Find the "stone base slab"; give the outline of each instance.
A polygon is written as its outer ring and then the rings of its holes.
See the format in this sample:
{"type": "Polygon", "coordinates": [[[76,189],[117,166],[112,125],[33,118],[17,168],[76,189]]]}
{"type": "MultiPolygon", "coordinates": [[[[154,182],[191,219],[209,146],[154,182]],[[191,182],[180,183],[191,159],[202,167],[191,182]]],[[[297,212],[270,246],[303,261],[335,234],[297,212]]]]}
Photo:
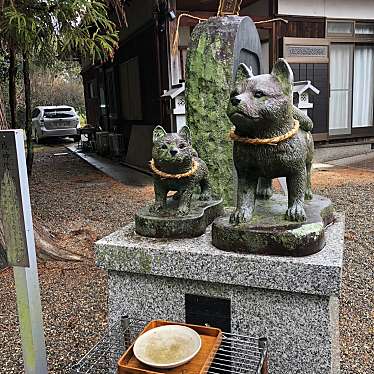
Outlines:
{"type": "Polygon", "coordinates": [[[286,256],[306,256],[319,252],[325,244],[325,227],[333,222],[334,218],[333,211],[333,205],[329,199],[315,194],[312,200],[306,201],[304,205],[307,217],[306,222],[294,222],[288,221],[284,218],[288,203],[287,195],[274,194],[270,200],[263,200],[257,199],[254,213],[250,222],[237,225],[234,225],[229,222],[229,215],[216,219],[213,224],[212,229],[212,244],[221,250],[247,253],[286,256]]]}
{"type": "Polygon", "coordinates": [[[167,199],[167,205],[163,213],[155,214],[150,212],[150,205],[143,207],[136,213],[135,220],[135,232],[143,236],[158,238],[190,238],[197,237],[205,233],[207,226],[211,224],[216,218],[223,215],[224,211],[221,199],[205,201],[201,201],[196,199],[191,202],[191,209],[188,215],[184,216],[175,216],[175,212],[177,208],[178,202],[172,198],[167,199]]]}
{"type": "Polygon", "coordinates": [[[198,238],[178,240],[141,237],[134,232],[134,225],[130,225],[96,243],[97,264],[109,272],[109,314],[112,319],[121,310],[125,310],[131,317],[149,320],[158,318],[184,322],[186,318],[186,294],[226,299],[230,304],[230,323],[232,332],[257,337],[265,336],[269,338],[270,374],[288,373],[319,374],[339,374],[339,339],[338,320],[344,232],[344,218],[338,215],[335,223],[326,229],[326,246],[318,254],[298,258],[231,253],[219,250],[212,245],[210,231],[198,238]]]}

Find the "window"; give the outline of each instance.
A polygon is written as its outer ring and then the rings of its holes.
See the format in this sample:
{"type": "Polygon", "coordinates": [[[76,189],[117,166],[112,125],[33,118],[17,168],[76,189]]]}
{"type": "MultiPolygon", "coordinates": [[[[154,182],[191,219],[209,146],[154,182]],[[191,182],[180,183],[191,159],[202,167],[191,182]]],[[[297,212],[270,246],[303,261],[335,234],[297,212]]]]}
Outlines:
{"type": "Polygon", "coordinates": [[[349,36],[353,36],[354,32],[354,22],[352,21],[340,21],[336,20],[338,21],[327,21],[327,34],[330,36],[345,36],[343,37],[349,36]]]}
{"type": "Polygon", "coordinates": [[[355,32],[356,36],[361,37],[374,36],[374,24],[372,23],[356,23],[355,26],[355,32]]]}
{"type": "Polygon", "coordinates": [[[343,134],[350,133],[351,102],[352,92],[352,46],[348,44],[332,44],[330,47],[330,99],[329,122],[330,134],[343,134]]]}
{"type": "Polygon", "coordinates": [[[350,43],[332,43],[330,49],[330,99],[329,122],[329,131],[331,135],[346,134],[350,134],[352,128],[373,126],[373,121],[374,79],[374,45],[362,45],[350,43]]]}
{"type": "Polygon", "coordinates": [[[361,45],[355,46],[354,57],[353,93],[353,111],[352,128],[373,126],[373,112],[374,90],[374,45],[369,46],[361,45]]]}
{"type": "Polygon", "coordinates": [[[374,38],[374,23],[366,22],[355,21],[345,20],[328,20],[326,29],[328,37],[337,38],[347,37],[354,38],[374,38]]]}
{"type": "Polygon", "coordinates": [[[96,92],[96,80],[92,80],[88,82],[88,96],[91,100],[92,99],[97,97],[96,92]]]}
{"type": "Polygon", "coordinates": [[[326,33],[331,43],[330,50],[330,91],[329,130],[330,134],[351,134],[353,128],[373,127],[374,95],[374,22],[369,21],[347,20],[327,20],[326,33]]]}
{"type": "Polygon", "coordinates": [[[121,99],[122,111],[123,117],[127,120],[142,120],[141,91],[140,77],[138,57],[135,57],[121,64],[120,65],[120,77],[121,99]]]}
{"type": "Polygon", "coordinates": [[[109,117],[112,118],[117,118],[117,97],[115,89],[114,71],[113,68],[109,68],[111,69],[106,70],[105,74],[106,80],[106,86],[108,102],[109,110],[109,117]]]}

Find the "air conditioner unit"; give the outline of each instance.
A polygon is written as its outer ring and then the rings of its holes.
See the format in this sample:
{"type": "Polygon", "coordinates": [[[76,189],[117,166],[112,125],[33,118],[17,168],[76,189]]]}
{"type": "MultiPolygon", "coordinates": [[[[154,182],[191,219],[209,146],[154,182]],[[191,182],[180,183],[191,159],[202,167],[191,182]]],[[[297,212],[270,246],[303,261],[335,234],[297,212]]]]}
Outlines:
{"type": "Polygon", "coordinates": [[[99,155],[108,155],[109,153],[110,148],[109,147],[109,132],[97,132],[96,135],[96,150],[99,155]]]}
{"type": "Polygon", "coordinates": [[[122,134],[110,134],[109,137],[109,145],[110,153],[111,157],[120,158],[122,157],[125,149],[125,136],[122,134]]]}

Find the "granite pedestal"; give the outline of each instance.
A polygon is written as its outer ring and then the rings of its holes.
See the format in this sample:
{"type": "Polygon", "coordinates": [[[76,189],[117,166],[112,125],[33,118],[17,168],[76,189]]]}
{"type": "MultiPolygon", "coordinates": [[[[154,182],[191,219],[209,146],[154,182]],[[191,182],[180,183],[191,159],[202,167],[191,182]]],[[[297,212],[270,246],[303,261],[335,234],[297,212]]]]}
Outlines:
{"type": "MultiPolygon", "coordinates": [[[[191,239],[155,239],[138,236],[132,223],[96,243],[97,264],[109,272],[109,314],[112,319],[120,310],[125,309],[130,316],[149,320],[159,318],[180,321],[191,320],[191,299],[195,295],[225,300],[229,306],[229,312],[222,316],[221,322],[228,322],[232,332],[259,337],[266,336],[269,340],[270,374],[339,374],[339,339],[338,320],[344,233],[344,217],[338,216],[336,222],[326,229],[326,247],[317,254],[299,258],[256,255],[225,252],[214,247],[211,243],[210,226],[204,235],[191,239]]],[[[214,299],[209,299],[201,311],[203,317],[205,307],[214,316],[214,299]]],[[[210,316],[206,313],[207,323],[210,316]]]]}

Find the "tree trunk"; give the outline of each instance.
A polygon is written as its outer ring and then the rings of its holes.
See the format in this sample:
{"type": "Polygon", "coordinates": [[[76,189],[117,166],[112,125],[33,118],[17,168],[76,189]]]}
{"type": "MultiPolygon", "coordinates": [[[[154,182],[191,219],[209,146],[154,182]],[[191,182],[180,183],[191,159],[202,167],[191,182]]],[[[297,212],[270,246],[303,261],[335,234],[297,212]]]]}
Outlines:
{"type": "Polygon", "coordinates": [[[8,124],[6,120],[4,106],[3,101],[3,99],[0,93],[0,130],[4,130],[9,128],[8,124]]]}
{"type": "Polygon", "coordinates": [[[12,129],[20,128],[17,126],[16,109],[17,105],[16,96],[16,78],[17,74],[16,57],[16,51],[12,43],[9,48],[9,56],[10,60],[9,69],[9,96],[10,116],[11,122],[10,124],[12,129]]]}
{"type": "Polygon", "coordinates": [[[31,96],[30,79],[30,75],[29,56],[25,51],[23,54],[23,78],[24,84],[25,106],[25,121],[26,143],[27,153],[26,157],[27,171],[29,176],[31,176],[34,155],[33,151],[32,134],[31,106],[31,96]]]}
{"type": "MultiPolygon", "coordinates": [[[[6,261],[5,242],[3,231],[2,223],[0,219],[0,269],[4,267],[6,265],[6,261]]],[[[0,130],[4,130],[8,129],[8,125],[5,117],[5,113],[3,103],[3,99],[0,94],[0,130]]]]}

